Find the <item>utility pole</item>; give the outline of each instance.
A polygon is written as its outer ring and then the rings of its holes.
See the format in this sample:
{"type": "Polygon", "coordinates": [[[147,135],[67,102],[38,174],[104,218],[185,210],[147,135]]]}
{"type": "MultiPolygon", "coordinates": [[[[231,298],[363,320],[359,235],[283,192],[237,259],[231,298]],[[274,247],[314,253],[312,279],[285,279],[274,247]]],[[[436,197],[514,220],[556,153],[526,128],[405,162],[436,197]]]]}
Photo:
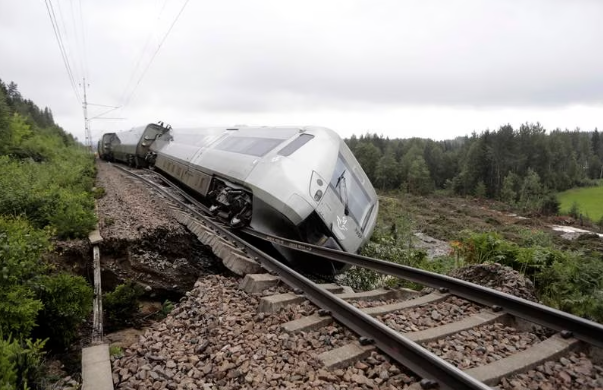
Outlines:
{"type": "Polygon", "coordinates": [[[85,76],[83,79],[83,110],[85,122],[85,145],[88,149],[91,154],[92,152],[92,139],[87,110],[88,108],[87,98],[86,91],[86,85],[85,76]]]}

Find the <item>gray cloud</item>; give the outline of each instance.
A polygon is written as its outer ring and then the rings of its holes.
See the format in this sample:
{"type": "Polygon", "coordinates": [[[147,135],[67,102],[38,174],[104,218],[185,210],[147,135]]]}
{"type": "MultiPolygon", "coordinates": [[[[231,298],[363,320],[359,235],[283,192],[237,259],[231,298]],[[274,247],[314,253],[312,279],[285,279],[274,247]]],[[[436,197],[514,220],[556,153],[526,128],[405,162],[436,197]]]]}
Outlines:
{"type": "MultiPolygon", "coordinates": [[[[603,104],[603,26],[600,22],[603,6],[599,1],[516,0],[500,2],[464,1],[299,1],[263,1],[227,0],[213,3],[191,1],[147,72],[129,103],[118,115],[138,118],[141,112],[164,112],[188,118],[216,113],[247,113],[255,115],[297,111],[358,111],[387,110],[402,107],[434,107],[488,110],[522,109],[579,105],[599,107],[603,104]]],[[[184,1],[167,2],[161,18],[156,19],[163,2],[105,0],[101,2],[82,0],[86,41],[86,62],[71,23],[70,1],[52,0],[56,7],[61,6],[66,26],[66,36],[78,82],[85,66],[90,84],[90,102],[119,105],[126,98],[184,1]],[[137,74],[131,75],[149,32],[153,31],[137,74]]],[[[72,93],[44,6],[4,1],[0,15],[0,78],[17,81],[24,93],[41,105],[50,105],[69,127],[81,126],[81,111],[72,93]]],[[[93,127],[101,129],[105,124],[100,122],[93,127]]],[[[92,114],[103,112],[92,107],[92,114]]],[[[109,126],[122,126],[121,121],[109,126]]]]}

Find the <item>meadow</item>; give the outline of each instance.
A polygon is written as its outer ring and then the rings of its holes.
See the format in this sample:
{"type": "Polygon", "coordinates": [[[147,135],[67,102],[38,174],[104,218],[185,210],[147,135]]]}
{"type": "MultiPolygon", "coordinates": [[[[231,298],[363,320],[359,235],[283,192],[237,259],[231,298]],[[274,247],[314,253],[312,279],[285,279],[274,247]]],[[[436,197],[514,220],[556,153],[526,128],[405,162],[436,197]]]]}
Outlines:
{"type": "Polygon", "coordinates": [[[565,214],[569,212],[574,202],[578,205],[579,210],[584,216],[588,216],[593,222],[597,222],[603,218],[603,180],[600,180],[599,186],[593,187],[574,188],[563,192],[558,193],[557,197],[561,204],[561,213],[565,214]]]}

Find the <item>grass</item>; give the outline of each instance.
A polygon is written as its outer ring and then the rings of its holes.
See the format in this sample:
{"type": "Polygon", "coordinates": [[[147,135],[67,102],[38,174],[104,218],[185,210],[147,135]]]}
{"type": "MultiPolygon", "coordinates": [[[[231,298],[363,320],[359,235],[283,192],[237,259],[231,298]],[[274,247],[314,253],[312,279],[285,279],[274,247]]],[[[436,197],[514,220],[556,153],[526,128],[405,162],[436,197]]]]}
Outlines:
{"type": "Polygon", "coordinates": [[[560,193],[557,196],[561,204],[561,212],[565,214],[569,212],[574,202],[578,205],[580,212],[584,215],[589,217],[593,221],[599,221],[603,216],[603,180],[599,182],[599,186],[593,187],[574,188],[560,193]]]}

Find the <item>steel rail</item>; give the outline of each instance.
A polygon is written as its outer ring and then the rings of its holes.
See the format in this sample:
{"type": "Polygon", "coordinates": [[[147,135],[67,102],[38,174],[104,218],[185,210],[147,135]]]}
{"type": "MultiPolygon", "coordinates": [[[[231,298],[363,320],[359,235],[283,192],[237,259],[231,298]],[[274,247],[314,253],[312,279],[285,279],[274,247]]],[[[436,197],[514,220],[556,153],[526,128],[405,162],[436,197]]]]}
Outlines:
{"type": "Polygon", "coordinates": [[[547,306],[469,282],[443,275],[399,264],[313,245],[306,243],[265,234],[247,228],[243,230],[245,233],[294,250],[315,255],[333,261],[337,261],[371,270],[400,278],[438,289],[444,289],[454,295],[489,306],[502,308],[511,314],[534,323],[562,332],[569,337],[568,331],[573,337],[599,347],[603,347],[603,325],[547,306]]]}
{"type": "Polygon", "coordinates": [[[308,299],[318,306],[330,312],[331,316],[356,333],[367,338],[373,342],[375,346],[398,362],[423,378],[422,387],[426,389],[436,388],[444,390],[492,390],[488,386],[465,373],[394,330],[345,301],[319,286],[286,265],[245,241],[220,223],[215,222],[199,211],[179,199],[156,183],[137,174],[119,167],[125,172],[146,182],[183,207],[196,217],[200,218],[216,232],[219,236],[239,245],[268,271],[277,273],[284,282],[292,288],[301,290],[308,299]]]}

